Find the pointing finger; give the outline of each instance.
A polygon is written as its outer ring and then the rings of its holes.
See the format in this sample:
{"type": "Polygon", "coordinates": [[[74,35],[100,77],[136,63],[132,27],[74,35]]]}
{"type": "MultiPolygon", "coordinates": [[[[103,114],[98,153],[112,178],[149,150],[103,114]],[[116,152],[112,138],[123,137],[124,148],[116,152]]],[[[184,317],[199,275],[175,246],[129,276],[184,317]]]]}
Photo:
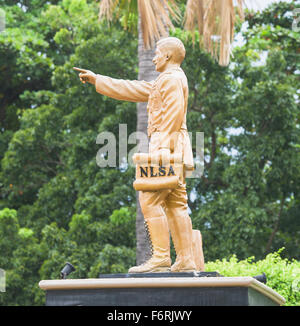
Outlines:
{"type": "Polygon", "coordinates": [[[87,73],[88,70],[80,68],[74,67],[72,68],[75,70],[83,73],[87,73]]]}

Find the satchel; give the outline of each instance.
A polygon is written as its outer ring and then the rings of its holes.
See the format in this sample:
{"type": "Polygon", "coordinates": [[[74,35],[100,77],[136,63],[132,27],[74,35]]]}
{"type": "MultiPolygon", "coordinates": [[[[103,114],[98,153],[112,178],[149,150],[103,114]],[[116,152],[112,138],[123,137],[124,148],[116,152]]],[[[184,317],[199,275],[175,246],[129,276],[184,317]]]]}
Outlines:
{"type": "Polygon", "coordinates": [[[162,157],[158,154],[136,153],[133,157],[133,161],[136,166],[136,179],[133,184],[134,189],[138,191],[153,191],[171,189],[176,189],[183,180],[183,170],[184,166],[181,154],[171,154],[169,162],[163,162],[162,157]]]}

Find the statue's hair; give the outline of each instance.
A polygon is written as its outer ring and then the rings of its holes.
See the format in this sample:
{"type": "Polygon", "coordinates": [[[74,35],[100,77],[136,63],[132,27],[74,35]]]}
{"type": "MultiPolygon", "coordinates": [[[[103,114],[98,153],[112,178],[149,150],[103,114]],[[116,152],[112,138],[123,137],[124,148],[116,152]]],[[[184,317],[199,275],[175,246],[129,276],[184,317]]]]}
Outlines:
{"type": "Polygon", "coordinates": [[[161,39],[156,43],[157,47],[159,47],[163,49],[170,50],[172,53],[173,60],[177,63],[181,64],[185,57],[186,51],[184,45],[181,40],[175,37],[167,37],[161,39]]]}

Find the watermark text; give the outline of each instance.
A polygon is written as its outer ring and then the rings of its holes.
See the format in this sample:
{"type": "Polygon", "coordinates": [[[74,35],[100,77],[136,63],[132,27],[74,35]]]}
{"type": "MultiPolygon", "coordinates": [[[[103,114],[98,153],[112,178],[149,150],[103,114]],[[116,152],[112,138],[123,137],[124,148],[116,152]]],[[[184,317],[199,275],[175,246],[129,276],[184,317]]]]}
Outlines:
{"type": "Polygon", "coordinates": [[[204,169],[204,132],[177,132],[170,134],[159,132],[152,133],[150,140],[147,134],[142,132],[134,132],[129,135],[127,134],[127,124],[119,124],[119,131],[118,136],[111,132],[106,131],[99,134],[96,139],[96,144],[102,145],[98,151],[96,157],[96,163],[100,168],[113,167],[118,167],[122,170],[125,170],[129,167],[134,167],[133,158],[134,154],[139,153],[150,153],[151,159],[155,159],[156,155],[167,148],[173,148],[175,153],[181,153],[183,162],[190,170],[186,177],[189,178],[199,178],[202,176],[204,169]],[[119,158],[117,163],[117,157],[119,158]]]}

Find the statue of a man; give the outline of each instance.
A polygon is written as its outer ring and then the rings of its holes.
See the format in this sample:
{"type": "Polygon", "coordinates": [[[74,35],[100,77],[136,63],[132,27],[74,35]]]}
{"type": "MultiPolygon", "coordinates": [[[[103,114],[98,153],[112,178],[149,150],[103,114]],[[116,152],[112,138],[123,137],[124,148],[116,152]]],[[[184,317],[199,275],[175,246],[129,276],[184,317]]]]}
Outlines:
{"type": "MultiPolygon", "coordinates": [[[[96,74],[88,70],[77,68],[73,69],[80,71],[79,77],[83,83],[87,82],[94,84],[97,92],[115,99],[136,102],[147,102],[148,120],[149,154],[160,153],[164,158],[173,153],[178,153],[182,154],[185,170],[193,170],[193,154],[187,130],[186,117],[188,98],[188,85],[186,76],[180,66],[185,56],[185,48],[180,39],[173,37],[168,37],[158,41],[153,62],[156,69],[160,74],[156,80],[151,82],[122,80],[96,74]],[[178,136],[172,138],[174,134],[178,136]]],[[[169,189],[153,191],[140,191],[139,198],[141,207],[152,245],[152,257],[141,265],[130,268],[128,273],[140,273],[169,271],[174,272],[188,272],[196,270],[192,244],[192,224],[188,212],[186,185],[184,178],[175,189],[169,189]],[[171,267],[169,230],[170,230],[177,256],[175,262],[171,267]]]]}

